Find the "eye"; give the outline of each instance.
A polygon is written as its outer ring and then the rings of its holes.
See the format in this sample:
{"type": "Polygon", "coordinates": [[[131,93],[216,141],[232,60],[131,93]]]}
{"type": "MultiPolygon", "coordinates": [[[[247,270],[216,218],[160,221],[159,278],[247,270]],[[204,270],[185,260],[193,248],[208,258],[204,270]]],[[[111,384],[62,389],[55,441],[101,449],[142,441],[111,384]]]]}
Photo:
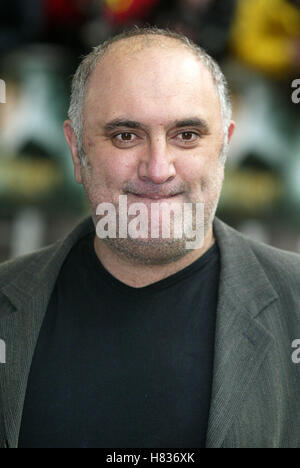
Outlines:
{"type": "Polygon", "coordinates": [[[183,131],[185,132],[181,132],[175,135],[175,139],[177,142],[178,143],[183,146],[191,146],[197,143],[200,137],[201,136],[197,133],[192,131],[183,131]]]}
{"type": "Polygon", "coordinates": [[[123,133],[119,133],[113,137],[115,138],[115,139],[121,142],[131,141],[134,139],[131,137],[137,136],[133,133],[127,132],[121,132],[123,133]]]}
{"type": "Polygon", "coordinates": [[[137,138],[138,138],[136,134],[131,132],[122,132],[112,136],[112,138],[115,144],[120,146],[123,147],[136,142],[137,138]]]}
{"type": "Polygon", "coordinates": [[[192,140],[196,137],[199,136],[194,132],[184,132],[179,134],[181,135],[183,140],[187,141],[191,141],[192,140]]]}

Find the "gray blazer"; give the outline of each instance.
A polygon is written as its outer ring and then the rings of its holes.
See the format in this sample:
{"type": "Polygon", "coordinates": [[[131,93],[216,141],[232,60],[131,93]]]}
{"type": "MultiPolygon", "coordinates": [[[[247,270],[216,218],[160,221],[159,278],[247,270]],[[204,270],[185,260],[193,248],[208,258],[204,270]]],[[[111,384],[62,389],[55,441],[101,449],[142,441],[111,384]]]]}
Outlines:
{"type": "MultiPolygon", "coordinates": [[[[216,218],[214,222],[214,231],[221,251],[221,268],[217,317],[213,388],[207,440],[207,448],[300,448],[300,364],[293,363],[292,356],[293,352],[292,343],[295,339],[300,339],[300,256],[273,248],[250,240],[216,218]]],[[[35,346],[51,294],[60,269],[67,255],[78,239],[95,229],[91,218],[81,223],[67,238],[35,253],[0,265],[0,338],[6,342],[6,364],[0,364],[0,447],[17,448],[27,382],[35,346]]]]}

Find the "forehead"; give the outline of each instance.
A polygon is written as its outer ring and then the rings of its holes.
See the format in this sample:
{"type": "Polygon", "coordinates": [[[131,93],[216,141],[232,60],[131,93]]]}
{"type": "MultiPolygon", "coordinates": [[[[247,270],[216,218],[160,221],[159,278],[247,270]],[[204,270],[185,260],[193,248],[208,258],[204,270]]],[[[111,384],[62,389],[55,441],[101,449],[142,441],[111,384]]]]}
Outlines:
{"type": "Polygon", "coordinates": [[[112,45],[96,67],[89,80],[84,110],[90,113],[101,111],[102,116],[130,112],[150,115],[152,111],[163,119],[165,113],[178,112],[178,108],[182,106],[184,114],[189,107],[189,113],[195,115],[200,108],[216,113],[216,108],[219,109],[219,99],[216,87],[210,72],[193,52],[177,40],[167,38],[159,39],[150,37],[142,40],[130,39],[120,41],[112,45]]]}

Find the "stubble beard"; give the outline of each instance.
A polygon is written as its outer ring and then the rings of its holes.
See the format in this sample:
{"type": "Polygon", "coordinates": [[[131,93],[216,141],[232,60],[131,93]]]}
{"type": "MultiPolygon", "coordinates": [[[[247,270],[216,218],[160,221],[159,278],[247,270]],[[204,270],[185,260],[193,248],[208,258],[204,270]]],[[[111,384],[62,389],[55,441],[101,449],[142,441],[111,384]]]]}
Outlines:
{"type": "MultiPolygon", "coordinates": [[[[164,238],[161,234],[161,230],[158,238],[152,238],[150,234],[150,228],[148,238],[133,238],[128,235],[125,239],[117,236],[114,238],[108,237],[100,240],[100,250],[102,242],[113,252],[123,260],[136,265],[166,265],[179,260],[187,255],[192,251],[187,247],[187,243],[192,240],[186,236],[184,227],[182,230],[183,234],[181,238],[174,238],[174,220],[171,216],[171,234],[170,238],[164,238]]],[[[222,187],[223,179],[223,171],[220,167],[221,170],[215,178],[213,182],[210,179],[209,184],[202,183],[202,190],[208,190],[209,194],[205,202],[205,196],[201,200],[185,201],[193,205],[193,216],[192,218],[193,230],[196,230],[196,203],[204,203],[203,229],[204,239],[212,226],[215,215],[222,187]]],[[[96,214],[97,205],[89,194],[88,188],[89,178],[84,180],[84,187],[88,197],[93,214],[93,219],[96,226],[99,219],[96,214]]],[[[117,225],[119,227],[119,218],[118,203],[114,203],[116,211],[117,225]]]]}
{"type": "MultiPolygon", "coordinates": [[[[159,238],[151,238],[150,235],[147,239],[137,238],[133,238],[129,236],[125,239],[121,238],[107,238],[102,240],[107,246],[119,256],[133,264],[146,265],[166,265],[179,260],[191,252],[191,251],[186,244],[192,240],[186,236],[183,229],[183,234],[181,238],[175,238],[172,236],[172,232],[174,232],[174,222],[171,222],[171,233],[170,238],[163,238],[160,234],[159,238]]],[[[204,237],[207,234],[211,225],[210,221],[212,217],[210,210],[204,217],[204,237]]],[[[195,227],[195,219],[192,220],[195,227]]]]}

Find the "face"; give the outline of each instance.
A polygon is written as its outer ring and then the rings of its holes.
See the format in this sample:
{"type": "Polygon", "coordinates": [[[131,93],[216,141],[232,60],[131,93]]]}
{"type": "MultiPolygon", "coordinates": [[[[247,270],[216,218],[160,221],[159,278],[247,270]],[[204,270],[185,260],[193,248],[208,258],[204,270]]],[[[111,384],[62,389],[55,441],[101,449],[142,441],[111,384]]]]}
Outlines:
{"type": "MultiPolygon", "coordinates": [[[[167,48],[154,44],[144,48],[128,39],[113,45],[95,69],[89,81],[83,114],[84,126],[84,146],[87,164],[84,168],[79,165],[75,141],[68,123],[65,124],[65,132],[72,151],[77,182],[83,184],[95,219],[96,207],[103,202],[112,202],[118,211],[119,195],[127,195],[128,205],[141,202],[150,209],[152,204],[171,203],[204,203],[204,233],[209,231],[216,209],[223,181],[224,167],[219,161],[224,142],[224,131],[219,98],[210,74],[195,56],[175,41],[166,41],[167,48]]],[[[168,263],[187,255],[185,239],[165,239],[160,235],[158,239],[134,239],[129,237],[125,239],[108,239],[104,242],[121,255],[140,263],[168,263]]]]}

